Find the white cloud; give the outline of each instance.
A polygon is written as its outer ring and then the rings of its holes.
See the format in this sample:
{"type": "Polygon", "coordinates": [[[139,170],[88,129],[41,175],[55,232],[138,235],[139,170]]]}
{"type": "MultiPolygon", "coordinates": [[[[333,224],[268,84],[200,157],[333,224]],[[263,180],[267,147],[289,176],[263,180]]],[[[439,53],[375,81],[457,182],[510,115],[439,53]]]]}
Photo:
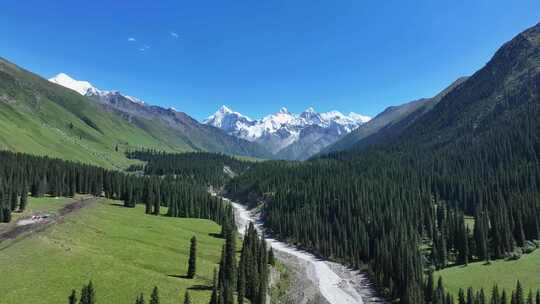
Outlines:
{"type": "Polygon", "coordinates": [[[170,34],[174,39],[178,39],[179,38],[179,34],[175,32],[170,32],[170,34]]]}
{"type": "Polygon", "coordinates": [[[134,42],[137,40],[135,38],[131,37],[127,39],[129,42],[134,42]]]}
{"type": "Polygon", "coordinates": [[[151,46],[145,45],[141,47],[140,46],[139,51],[143,52],[151,48],[149,47],[151,46]]]}

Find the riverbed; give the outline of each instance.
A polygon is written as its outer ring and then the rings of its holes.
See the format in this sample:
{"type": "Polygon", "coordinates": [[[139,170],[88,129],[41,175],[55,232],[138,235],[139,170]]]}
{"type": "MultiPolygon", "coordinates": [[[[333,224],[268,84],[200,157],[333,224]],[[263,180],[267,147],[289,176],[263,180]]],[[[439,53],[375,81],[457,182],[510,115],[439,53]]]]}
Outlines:
{"type": "MultiPolygon", "coordinates": [[[[302,293],[305,293],[305,297],[309,297],[306,301],[315,301],[322,304],[352,304],[387,303],[377,296],[374,288],[364,273],[350,269],[340,264],[320,259],[316,257],[312,254],[285,243],[266,236],[267,242],[273,249],[277,258],[286,265],[291,264],[296,268],[300,267],[305,269],[300,269],[300,275],[305,276],[306,282],[302,282],[302,293]]],[[[243,205],[233,202],[231,202],[235,212],[235,218],[239,233],[243,234],[247,226],[250,222],[254,223],[259,233],[264,234],[264,231],[258,215],[248,210],[243,205]]],[[[297,301],[298,304],[305,301],[297,301]]],[[[225,197],[224,200],[229,201],[225,197]]]]}

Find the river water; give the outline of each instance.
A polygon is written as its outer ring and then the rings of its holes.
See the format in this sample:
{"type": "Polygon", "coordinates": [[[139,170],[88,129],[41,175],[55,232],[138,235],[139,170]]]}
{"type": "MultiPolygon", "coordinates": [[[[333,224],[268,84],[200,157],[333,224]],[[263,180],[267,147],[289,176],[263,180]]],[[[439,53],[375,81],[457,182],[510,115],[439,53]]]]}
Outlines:
{"type": "MultiPolygon", "coordinates": [[[[376,296],[375,289],[364,273],[350,269],[340,264],[320,259],[309,253],[283,242],[267,237],[266,238],[267,242],[273,248],[277,258],[285,256],[292,256],[302,261],[301,265],[306,268],[303,272],[319,291],[326,303],[335,304],[351,304],[388,303],[376,296]]],[[[261,222],[258,215],[248,210],[243,205],[229,201],[235,210],[235,218],[239,233],[243,234],[250,221],[254,223],[259,233],[264,234],[261,222]]],[[[283,261],[286,266],[288,261],[283,261]]],[[[222,198],[226,201],[230,200],[222,198]]]]}

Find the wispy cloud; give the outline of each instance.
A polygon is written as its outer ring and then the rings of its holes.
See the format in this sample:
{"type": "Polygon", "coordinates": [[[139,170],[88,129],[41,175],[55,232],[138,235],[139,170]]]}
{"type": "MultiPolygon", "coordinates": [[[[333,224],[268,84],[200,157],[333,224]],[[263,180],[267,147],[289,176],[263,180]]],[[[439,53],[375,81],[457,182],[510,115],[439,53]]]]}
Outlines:
{"type": "Polygon", "coordinates": [[[143,52],[151,48],[149,47],[151,46],[145,45],[141,47],[140,46],[139,51],[143,52]]]}
{"type": "Polygon", "coordinates": [[[170,32],[170,34],[174,39],[178,39],[179,38],[179,34],[175,32],[170,32]]]}
{"type": "Polygon", "coordinates": [[[135,38],[131,37],[127,39],[129,42],[134,42],[137,40],[135,38]]]}

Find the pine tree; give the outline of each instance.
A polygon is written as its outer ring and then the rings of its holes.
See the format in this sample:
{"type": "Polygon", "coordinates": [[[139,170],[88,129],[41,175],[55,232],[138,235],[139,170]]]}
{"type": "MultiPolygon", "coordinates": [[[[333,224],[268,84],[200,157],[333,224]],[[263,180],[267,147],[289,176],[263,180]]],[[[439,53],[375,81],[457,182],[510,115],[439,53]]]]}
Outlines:
{"type": "MultiPolygon", "coordinates": [[[[463,290],[463,289],[460,288],[458,294],[458,304],[466,304],[465,294],[463,290]]],[[[426,301],[426,303],[430,303],[428,302],[426,301]]]]}
{"type": "Polygon", "coordinates": [[[524,304],[524,293],[522,287],[522,286],[519,280],[518,280],[516,285],[516,289],[515,294],[516,304],[524,304]]]}
{"type": "Polygon", "coordinates": [[[94,290],[92,281],[91,281],[87,284],[89,285],[84,285],[81,291],[81,293],[80,304],[94,304],[96,300],[95,297],[95,290],[94,290]]]}
{"type": "Polygon", "coordinates": [[[182,303],[186,304],[190,304],[192,303],[191,298],[187,290],[184,297],[184,302],[182,303]]]}
{"type": "Polygon", "coordinates": [[[508,302],[506,290],[503,289],[501,296],[500,304],[508,304],[508,302]]]}
{"type": "Polygon", "coordinates": [[[135,302],[135,304],[145,304],[144,296],[143,293],[140,293],[140,294],[137,298],[135,302]]]}
{"type": "Polygon", "coordinates": [[[10,198],[10,209],[11,211],[15,211],[16,210],[18,205],[19,205],[17,193],[14,191],[12,191],[10,198]]]}
{"type": "Polygon", "coordinates": [[[424,295],[425,303],[431,303],[433,302],[434,294],[434,282],[433,271],[429,271],[425,286],[424,295]]]}
{"type": "Polygon", "coordinates": [[[19,209],[21,212],[25,210],[28,202],[28,189],[26,185],[23,185],[23,189],[22,191],[20,200],[19,205],[19,209]]]}
{"type": "Polygon", "coordinates": [[[149,304],[159,304],[159,294],[157,286],[155,286],[152,291],[149,304]]]}
{"type": "Polygon", "coordinates": [[[188,268],[187,277],[191,279],[195,278],[196,272],[196,266],[197,244],[197,240],[195,236],[194,235],[191,239],[190,251],[188,263],[188,268]]]}
{"type": "Polygon", "coordinates": [[[275,266],[275,260],[274,253],[272,248],[271,246],[268,254],[268,261],[269,265],[274,266],[275,266]]]}
{"type": "Polygon", "coordinates": [[[76,291],[73,289],[69,297],[68,298],[68,303],[71,304],[76,304],[77,302],[77,300],[76,291]]]}
{"type": "Polygon", "coordinates": [[[500,297],[499,290],[497,285],[494,285],[492,291],[491,297],[491,301],[490,304],[500,304],[500,297]]]}
{"type": "Polygon", "coordinates": [[[214,269],[213,283],[212,290],[211,298],[209,304],[218,304],[218,286],[217,271],[218,270],[214,269]]]}

